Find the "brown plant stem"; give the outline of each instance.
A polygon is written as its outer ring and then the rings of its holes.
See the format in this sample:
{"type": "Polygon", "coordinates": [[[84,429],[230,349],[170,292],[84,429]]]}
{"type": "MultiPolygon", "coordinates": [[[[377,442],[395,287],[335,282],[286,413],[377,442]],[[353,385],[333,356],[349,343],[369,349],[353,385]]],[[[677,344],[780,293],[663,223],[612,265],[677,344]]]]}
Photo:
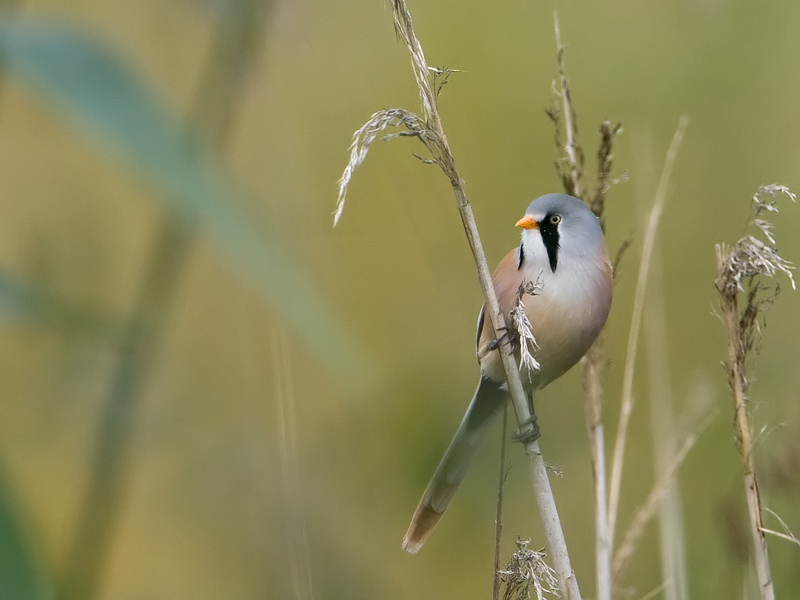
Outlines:
{"type": "Polygon", "coordinates": [[[427,130],[420,134],[421,139],[432,153],[435,161],[450,180],[463,226],[472,252],[485,302],[485,311],[494,329],[496,338],[504,341],[498,347],[507,379],[512,402],[518,422],[520,435],[528,457],[533,487],[543,526],[563,597],[572,600],[578,600],[580,596],[577,580],[571,566],[567,548],[549,481],[546,467],[536,439],[531,439],[534,427],[509,338],[502,335],[507,326],[498,302],[474,217],[442,126],[437,106],[437,98],[430,81],[430,71],[412,25],[411,16],[403,0],[392,0],[396,30],[409,46],[415,76],[419,89],[427,130]]]}
{"type": "Polygon", "coordinates": [[[565,47],[562,43],[557,12],[554,15],[554,26],[557,49],[557,56],[559,68],[559,75],[560,93],[566,137],[566,142],[564,149],[568,159],[569,170],[564,179],[567,193],[578,198],[582,198],[583,159],[584,155],[578,140],[576,117],[571,99],[569,83],[566,74],[564,55],[565,47]]]}
{"type": "Polygon", "coordinates": [[[410,52],[413,71],[418,88],[422,113],[421,117],[403,109],[387,109],[374,113],[369,121],[356,132],[351,147],[351,157],[339,182],[339,191],[334,219],[335,226],[343,211],[347,188],[355,168],[364,160],[370,145],[381,131],[390,126],[405,127],[405,131],[384,137],[416,136],[432,155],[423,162],[438,165],[449,179],[477,271],[479,283],[485,299],[484,312],[493,328],[496,339],[500,340],[498,349],[507,379],[509,393],[519,427],[519,439],[523,442],[529,461],[531,479],[545,534],[563,597],[572,600],[578,600],[580,596],[576,578],[573,572],[544,461],[540,453],[538,441],[534,439],[534,425],[509,337],[504,317],[500,309],[471,207],[469,203],[440,119],[437,102],[443,83],[452,71],[445,69],[435,69],[428,66],[420,44],[414,32],[410,14],[403,0],[392,0],[395,28],[398,37],[405,42],[410,52]]]}
{"type": "MultiPolygon", "coordinates": [[[[744,473],[745,494],[747,500],[751,534],[753,539],[754,559],[762,600],[774,600],[775,596],[771,575],[765,536],[762,527],[762,513],[753,455],[753,438],[747,410],[744,389],[746,352],[741,347],[739,331],[739,314],[738,295],[734,293],[720,293],[721,308],[728,338],[729,383],[734,402],[735,412],[734,421],[739,442],[739,447],[744,473]]],[[[727,257],[719,256],[718,261],[718,268],[721,272],[727,257]]]]}
{"type": "Polygon", "coordinates": [[[724,244],[716,244],[717,276],[714,283],[719,294],[722,318],[727,334],[728,358],[726,366],[729,387],[734,403],[734,424],[736,431],[736,440],[743,466],[745,489],[753,541],[753,554],[762,600],[775,600],[764,529],[762,523],[762,509],[754,465],[754,442],[748,412],[748,400],[746,394],[749,382],[747,372],[749,353],[756,351],[765,313],[776,300],[779,290],[776,274],[782,273],[790,280],[793,290],[796,286],[793,274],[793,265],[779,254],[770,220],[764,218],[765,214],[777,212],[776,197],[785,195],[795,202],[797,196],[782,184],[761,185],[752,199],[751,210],[745,229],[745,234],[732,247],[724,244]],[[762,239],[747,232],[750,228],[760,232],[762,239]]]}
{"type": "Polygon", "coordinates": [[[592,470],[595,494],[596,556],[596,592],[598,600],[611,600],[611,545],[609,537],[607,514],[606,479],[603,424],[601,420],[602,396],[602,386],[600,382],[602,355],[600,346],[595,342],[581,362],[584,391],[587,430],[590,444],[592,470]]]}
{"type": "Polygon", "coordinates": [[[508,473],[508,469],[506,465],[506,448],[508,417],[508,407],[506,403],[503,412],[503,418],[500,446],[500,462],[499,477],[496,510],[495,544],[494,563],[492,600],[499,600],[500,588],[501,581],[500,576],[502,536],[502,513],[504,498],[504,489],[508,473]]]}
{"type": "MultiPolygon", "coordinates": [[[[583,174],[584,153],[578,138],[576,113],[571,96],[565,61],[565,47],[562,42],[557,12],[554,16],[554,26],[559,74],[560,117],[556,108],[549,113],[556,127],[556,138],[559,151],[564,154],[557,166],[566,193],[582,199],[599,219],[602,228],[605,232],[604,211],[605,195],[608,190],[612,159],[611,151],[614,137],[621,129],[621,125],[612,126],[608,121],[600,126],[601,143],[598,153],[598,165],[596,190],[591,199],[584,198],[583,174]],[[560,128],[563,123],[566,144],[562,147],[560,143],[560,128]]],[[[605,361],[602,352],[602,341],[599,337],[581,361],[587,431],[589,439],[595,497],[596,553],[596,593],[598,600],[611,600],[611,543],[608,530],[604,434],[601,417],[603,398],[601,375],[605,361]]]]}

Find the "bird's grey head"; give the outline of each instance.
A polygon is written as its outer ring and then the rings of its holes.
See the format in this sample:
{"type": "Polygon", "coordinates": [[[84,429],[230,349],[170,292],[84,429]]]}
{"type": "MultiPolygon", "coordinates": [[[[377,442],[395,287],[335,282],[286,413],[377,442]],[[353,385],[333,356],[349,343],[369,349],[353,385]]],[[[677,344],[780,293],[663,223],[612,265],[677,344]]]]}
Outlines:
{"type": "Polygon", "coordinates": [[[599,221],[592,211],[579,199],[563,194],[547,194],[536,199],[529,206],[524,217],[518,221],[517,225],[523,228],[520,250],[520,268],[527,254],[530,260],[545,255],[551,271],[555,273],[560,262],[567,260],[583,260],[605,254],[605,243],[599,221]]]}

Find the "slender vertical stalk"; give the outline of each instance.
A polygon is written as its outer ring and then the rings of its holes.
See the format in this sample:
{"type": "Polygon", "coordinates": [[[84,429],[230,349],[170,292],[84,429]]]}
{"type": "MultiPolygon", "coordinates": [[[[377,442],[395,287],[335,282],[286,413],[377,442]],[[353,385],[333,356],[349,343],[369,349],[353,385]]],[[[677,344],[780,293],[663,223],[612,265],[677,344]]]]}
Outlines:
{"type": "MultiPolygon", "coordinates": [[[[735,413],[734,421],[739,440],[741,457],[744,470],[745,496],[747,500],[751,534],[753,539],[754,558],[762,600],[774,600],[775,597],[768,556],[765,536],[762,527],[762,514],[759,493],[754,464],[752,431],[749,421],[744,391],[745,374],[744,369],[745,351],[741,347],[739,324],[738,294],[731,294],[721,294],[721,307],[728,338],[729,382],[734,401],[735,413]]],[[[720,262],[717,267],[722,270],[724,263],[720,262]]]]}
{"type": "Polygon", "coordinates": [[[565,47],[562,43],[557,12],[554,15],[554,25],[556,40],[559,71],[560,94],[566,135],[567,139],[564,149],[569,160],[569,180],[573,187],[566,192],[578,198],[582,198],[583,154],[577,136],[577,126],[570,94],[570,90],[566,74],[564,56],[565,47]]]}
{"type": "Polygon", "coordinates": [[[666,201],[668,185],[674,165],[689,119],[684,116],[680,120],[667,154],[653,206],[650,212],[644,239],[632,312],[623,377],[622,404],[620,412],[620,419],[615,440],[609,492],[609,536],[611,548],[613,546],[618,510],[619,497],[629,421],[634,406],[633,381],[635,362],[637,354],[644,302],[655,239],[666,201]]]}
{"type": "Polygon", "coordinates": [[[612,566],[612,586],[616,585],[623,570],[629,563],[634,554],[636,546],[650,520],[654,517],[668,492],[678,469],[681,465],[701,433],[714,417],[713,412],[700,425],[697,430],[687,435],[681,446],[671,458],[670,462],[659,475],[646,499],[635,513],[634,517],[614,555],[612,566]]]}
{"type": "Polygon", "coordinates": [[[763,326],[763,314],[774,303],[779,291],[776,275],[782,273],[788,277],[794,290],[796,285],[793,275],[793,266],[778,253],[772,223],[763,215],[777,212],[776,199],[779,195],[786,195],[795,202],[797,196],[783,185],[771,184],[761,186],[753,197],[751,212],[746,228],[758,229],[765,241],[747,233],[732,247],[722,244],[716,245],[717,263],[717,277],[714,282],[720,297],[720,307],[727,335],[728,357],[727,368],[729,385],[735,408],[734,423],[736,430],[736,439],[743,466],[745,489],[753,541],[753,555],[759,582],[762,600],[774,600],[774,590],[771,576],[764,529],[762,525],[762,511],[753,458],[754,442],[748,412],[746,392],[748,385],[748,355],[754,348],[763,326]],[[740,307],[740,293],[743,301],[740,307]]]}
{"type": "Polygon", "coordinates": [[[354,170],[366,157],[369,146],[380,131],[389,126],[405,126],[407,131],[390,136],[405,135],[417,137],[433,156],[425,162],[438,165],[449,179],[477,271],[479,283],[485,299],[484,314],[492,325],[496,339],[501,340],[498,349],[508,383],[508,389],[519,427],[519,438],[523,443],[529,459],[532,484],[553,563],[564,599],[578,600],[580,596],[576,578],[573,572],[550,485],[545,464],[534,436],[534,425],[509,338],[504,318],[499,305],[471,207],[469,203],[438,113],[437,98],[442,86],[441,77],[447,77],[451,71],[444,69],[433,69],[428,66],[420,43],[414,31],[410,14],[403,0],[392,0],[396,34],[407,44],[419,93],[422,116],[400,109],[388,109],[376,112],[365,125],[356,132],[351,148],[351,158],[339,182],[339,194],[334,219],[335,226],[343,211],[347,188],[354,170]]]}
{"type": "Polygon", "coordinates": [[[586,419],[591,451],[591,458],[595,495],[596,553],[596,593],[598,600],[611,600],[611,546],[608,531],[605,461],[604,446],[604,431],[601,419],[602,395],[602,388],[600,384],[600,347],[595,343],[582,361],[585,398],[586,419]]]}
{"type": "Polygon", "coordinates": [[[392,0],[396,29],[409,47],[427,129],[419,135],[435,157],[435,161],[450,180],[463,226],[472,252],[485,302],[485,313],[492,325],[497,339],[503,340],[498,347],[504,369],[522,440],[528,457],[533,488],[555,569],[564,598],[578,600],[580,596],[576,577],[573,572],[544,461],[537,440],[531,439],[534,427],[509,337],[501,334],[506,331],[506,324],[498,302],[474,217],[458,172],[438,113],[437,96],[430,81],[430,72],[420,44],[414,32],[410,14],[403,0],[392,0]]]}
{"type": "Polygon", "coordinates": [[[259,49],[266,20],[266,11],[272,8],[273,0],[235,0],[221,3],[217,10],[222,11],[213,34],[209,55],[199,82],[194,104],[190,109],[188,119],[193,133],[204,135],[211,146],[219,149],[226,146],[233,131],[243,84],[246,80],[248,70],[259,49]]]}
{"type": "MultiPolygon", "coordinates": [[[[667,345],[667,327],[660,268],[659,252],[655,253],[653,279],[645,313],[644,336],[648,358],[651,429],[653,445],[654,470],[658,478],[666,471],[677,452],[677,437],[672,395],[669,379],[669,353],[667,345]]],[[[664,600],[687,600],[689,595],[685,547],[683,513],[680,487],[674,478],[665,492],[659,507],[659,528],[660,554],[662,578],[667,584],[664,589],[664,600]]]]}
{"type": "Polygon", "coordinates": [[[495,543],[494,566],[492,600],[499,600],[500,586],[500,574],[502,535],[502,514],[504,498],[504,491],[508,470],[506,464],[506,449],[508,418],[508,407],[505,403],[503,413],[503,420],[500,445],[500,463],[498,489],[496,511],[496,524],[495,543]]]}
{"type": "Polygon", "coordinates": [[[113,534],[125,488],[129,453],[137,411],[143,390],[154,362],[153,352],[160,344],[177,289],[176,281],[183,267],[190,245],[192,228],[170,216],[160,228],[147,272],[136,303],[136,308],[122,335],[117,362],[99,426],[99,437],[96,443],[92,469],[86,497],[79,513],[75,535],[71,546],[62,595],[66,599],[82,600],[95,597],[113,534]]]}
{"type": "MultiPolygon", "coordinates": [[[[608,532],[604,434],[601,418],[603,395],[601,380],[602,366],[604,362],[601,349],[602,342],[599,337],[581,361],[587,431],[589,439],[595,495],[596,553],[596,593],[598,600],[611,600],[611,545],[608,532]]],[[[613,137],[620,130],[620,126],[612,127],[608,122],[601,125],[601,142],[598,154],[597,190],[591,200],[584,197],[583,175],[584,153],[578,138],[576,113],[571,97],[565,62],[565,47],[562,42],[557,12],[554,16],[554,25],[559,73],[559,92],[566,144],[558,149],[564,153],[565,166],[560,166],[559,170],[566,193],[582,199],[597,216],[604,232],[604,205],[611,165],[611,150],[613,137]]],[[[557,132],[559,123],[555,112],[550,115],[556,120],[557,132]]]]}
{"type": "Polygon", "coordinates": [[[285,521],[287,536],[286,552],[289,564],[294,600],[314,600],[315,596],[310,561],[310,554],[303,500],[304,496],[300,483],[297,439],[298,441],[296,403],[288,345],[283,334],[279,332],[275,339],[273,364],[276,380],[275,394],[278,412],[277,419],[280,455],[280,467],[287,514],[285,521]]]}

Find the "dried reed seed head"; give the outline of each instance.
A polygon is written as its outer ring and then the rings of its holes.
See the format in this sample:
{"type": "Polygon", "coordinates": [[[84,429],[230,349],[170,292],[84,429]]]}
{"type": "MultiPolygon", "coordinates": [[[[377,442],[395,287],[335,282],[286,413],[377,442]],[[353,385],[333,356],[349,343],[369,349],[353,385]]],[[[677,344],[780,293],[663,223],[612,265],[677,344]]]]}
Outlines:
{"type": "Polygon", "coordinates": [[[436,97],[440,95],[445,85],[450,82],[449,81],[450,74],[464,72],[458,69],[453,69],[449,67],[434,67],[428,66],[428,69],[433,79],[433,86],[436,97]]]}
{"type": "Polygon", "coordinates": [[[436,95],[431,84],[427,63],[421,45],[416,37],[413,27],[411,16],[403,0],[392,0],[395,29],[397,36],[406,43],[412,58],[412,65],[419,92],[423,115],[428,123],[436,113],[436,95]]]}
{"type": "Polygon", "coordinates": [[[613,161],[613,144],[617,135],[622,132],[622,123],[611,124],[607,119],[599,126],[600,142],[597,153],[597,167],[595,191],[588,203],[589,207],[600,220],[601,228],[605,231],[604,215],[605,201],[606,194],[613,185],[628,178],[624,173],[620,178],[614,179],[611,176],[613,161]]]}
{"type": "Polygon", "coordinates": [[[355,169],[360,166],[366,157],[372,143],[380,133],[390,127],[405,127],[407,131],[387,135],[382,139],[387,140],[401,136],[413,136],[418,137],[424,141],[428,133],[426,124],[418,115],[403,109],[393,108],[375,112],[365,124],[354,133],[353,140],[350,146],[350,158],[338,183],[338,194],[336,208],[334,215],[334,228],[338,222],[343,211],[348,187],[355,169]]]}
{"type": "Polygon", "coordinates": [[[552,82],[553,107],[547,109],[546,113],[554,125],[555,143],[561,155],[555,162],[556,171],[567,194],[581,198],[600,220],[601,228],[605,231],[604,214],[605,196],[612,185],[627,179],[626,174],[613,180],[611,173],[613,158],[612,150],[615,137],[623,131],[621,123],[613,124],[609,121],[605,121],[599,126],[600,140],[597,153],[597,168],[593,193],[588,192],[583,184],[585,175],[585,153],[578,136],[577,115],[571,96],[569,82],[566,72],[564,46],[561,42],[557,13],[554,20],[557,48],[557,59],[559,71],[559,80],[552,82]]]}
{"type": "MultiPolygon", "coordinates": [[[[796,287],[792,271],[794,267],[791,262],[781,257],[775,244],[772,223],[761,216],[767,213],[779,212],[776,205],[779,195],[787,195],[792,201],[796,201],[796,196],[786,186],[772,184],[761,186],[753,197],[750,216],[747,221],[745,229],[754,226],[763,233],[767,243],[751,235],[746,235],[739,239],[734,246],[719,243],[716,247],[718,275],[714,283],[721,295],[732,297],[745,290],[745,285],[751,286],[755,278],[761,277],[773,279],[777,273],[784,273],[789,279],[794,290],[796,287]]],[[[777,294],[777,286],[766,286],[761,284],[757,291],[762,291],[773,288],[777,294]]]]}
{"type": "Polygon", "coordinates": [[[533,372],[541,368],[540,363],[532,356],[539,348],[532,331],[532,327],[527,315],[523,301],[523,295],[537,295],[544,285],[538,278],[536,282],[523,280],[518,289],[515,306],[510,311],[510,317],[512,326],[519,339],[521,367],[527,371],[530,382],[533,372]]]}
{"type": "Polygon", "coordinates": [[[559,586],[555,571],[545,562],[546,554],[543,549],[539,551],[528,549],[529,540],[516,539],[517,551],[511,556],[505,569],[498,571],[501,581],[504,586],[503,600],[524,600],[531,597],[531,592],[535,590],[537,600],[544,600],[546,594],[556,597],[560,597],[559,586]]]}
{"type": "Polygon", "coordinates": [[[520,367],[527,371],[529,380],[531,380],[533,371],[540,369],[541,365],[533,356],[538,348],[534,335],[523,304],[520,300],[510,311],[510,317],[514,328],[519,338],[520,354],[520,367]]]}
{"type": "Polygon", "coordinates": [[[537,295],[543,289],[544,285],[540,277],[536,281],[524,280],[521,282],[519,287],[517,291],[517,298],[518,302],[524,295],[537,295]]]}
{"type": "Polygon", "coordinates": [[[459,179],[451,160],[445,160],[446,144],[440,131],[436,109],[436,99],[448,81],[450,74],[457,71],[446,67],[440,68],[429,67],[426,63],[422,48],[414,33],[410,14],[402,0],[392,0],[395,30],[397,35],[407,46],[410,52],[421,103],[422,117],[403,109],[388,109],[376,112],[354,135],[350,150],[351,154],[350,159],[338,183],[338,193],[336,209],[334,213],[334,228],[338,222],[344,209],[347,189],[354,171],[365,159],[371,144],[380,132],[389,127],[405,127],[407,131],[387,135],[383,139],[387,141],[396,137],[409,136],[418,137],[433,156],[429,159],[420,159],[427,163],[439,165],[452,181],[459,179]]]}
{"type": "Polygon", "coordinates": [[[777,248],[773,245],[766,244],[753,236],[742,237],[732,248],[722,243],[716,246],[718,266],[718,276],[716,280],[717,289],[723,294],[731,296],[745,291],[745,282],[751,281],[755,278],[760,276],[772,278],[779,272],[784,273],[790,280],[793,289],[796,287],[792,271],[794,267],[790,261],[786,260],[779,255],[777,248]]]}

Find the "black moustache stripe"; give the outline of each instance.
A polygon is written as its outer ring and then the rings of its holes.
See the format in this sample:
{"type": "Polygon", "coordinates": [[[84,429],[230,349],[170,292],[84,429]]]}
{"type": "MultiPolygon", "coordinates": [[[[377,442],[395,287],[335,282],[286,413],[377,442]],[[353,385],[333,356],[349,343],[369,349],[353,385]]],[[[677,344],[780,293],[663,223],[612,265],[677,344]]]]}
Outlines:
{"type": "Polygon", "coordinates": [[[559,236],[558,225],[550,223],[549,215],[539,224],[539,228],[545,248],[547,252],[551,271],[555,273],[558,264],[559,236]]]}

